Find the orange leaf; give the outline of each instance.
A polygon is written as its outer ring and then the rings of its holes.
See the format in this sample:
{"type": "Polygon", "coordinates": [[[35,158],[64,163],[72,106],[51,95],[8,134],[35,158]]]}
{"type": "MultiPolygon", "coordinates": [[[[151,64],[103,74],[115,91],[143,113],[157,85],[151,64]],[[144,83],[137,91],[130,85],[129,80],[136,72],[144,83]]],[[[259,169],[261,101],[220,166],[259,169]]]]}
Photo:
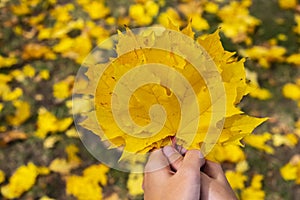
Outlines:
{"type": "Polygon", "coordinates": [[[11,130],[13,131],[9,131],[1,133],[0,134],[0,146],[4,146],[9,143],[17,140],[24,140],[28,138],[27,134],[21,131],[17,130],[11,130]]]}

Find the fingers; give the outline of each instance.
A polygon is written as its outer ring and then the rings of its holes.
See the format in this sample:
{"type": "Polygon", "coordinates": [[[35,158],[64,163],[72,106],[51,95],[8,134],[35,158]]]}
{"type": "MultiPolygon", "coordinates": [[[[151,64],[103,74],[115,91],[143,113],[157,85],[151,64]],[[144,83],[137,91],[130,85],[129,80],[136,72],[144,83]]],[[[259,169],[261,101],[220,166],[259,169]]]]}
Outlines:
{"type": "Polygon", "coordinates": [[[145,192],[145,196],[146,195],[146,191],[151,193],[152,189],[156,187],[160,187],[161,186],[159,185],[164,183],[161,181],[166,181],[171,176],[170,171],[168,160],[166,158],[163,154],[161,149],[154,151],[150,154],[144,170],[143,188],[145,192]]]}
{"type": "Polygon", "coordinates": [[[226,181],[226,178],[222,168],[220,164],[207,160],[202,170],[205,174],[214,179],[216,179],[220,181],[226,181]]]}
{"type": "Polygon", "coordinates": [[[179,169],[182,163],[183,157],[182,155],[171,146],[166,146],[163,148],[163,152],[166,157],[167,158],[172,170],[175,172],[179,169]]]}
{"type": "Polygon", "coordinates": [[[196,150],[191,150],[187,151],[183,160],[183,164],[182,164],[184,168],[189,168],[187,169],[195,170],[195,172],[200,172],[200,168],[204,165],[205,161],[204,157],[201,152],[202,151],[196,150]]]}
{"type": "Polygon", "coordinates": [[[213,178],[201,171],[200,177],[201,181],[200,192],[200,199],[220,199],[237,200],[237,198],[234,192],[229,184],[224,184],[224,181],[221,181],[213,178]]]}
{"type": "Polygon", "coordinates": [[[209,191],[209,187],[210,188],[213,181],[216,181],[210,177],[206,174],[204,172],[200,171],[200,174],[201,184],[202,182],[201,187],[201,191],[205,193],[205,191],[209,191]]]}
{"type": "Polygon", "coordinates": [[[187,151],[187,148],[186,150],[183,146],[179,145],[176,145],[175,143],[175,148],[181,155],[185,155],[187,151]]]}
{"type": "MultiPolygon", "coordinates": [[[[201,193],[201,197],[207,197],[208,195],[209,188],[211,187],[211,183],[213,180],[213,179],[203,172],[201,171],[200,173],[201,185],[200,189],[201,193]]],[[[207,198],[200,198],[203,199],[209,199],[207,198]]]]}
{"type": "Polygon", "coordinates": [[[203,156],[199,150],[188,150],[185,155],[182,162],[181,166],[177,172],[176,175],[183,178],[180,178],[181,183],[188,186],[190,189],[190,195],[194,198],[185,198],[188,199],[200,199],[201,182],[200,169],[202,165],[204,165],[205,161],[203,156]]]}
{"type": "Polygon", "coordinates": [[[176,172],[181,166],[184,162],[185,168],[193,169],[196,171],[200,171],[200,168],[204,165],[205,161],[204,157],[200,151],[198,150],[192,150],[186,151],[185,149],[185,156],[183,157],[174,147],[170,146],[166,146],[163,148],[163,152],[164,154],[167,158],[169,162],[172,169],[176,172]]]}
{"type": "Polygon", "coordinates": [[[167,159],[164,155],[161,148],[150,153],[148,160],[145,166],[144,172],[147,173],[147,172],[151,172],[159,170],[165,170],[169,171],[169,163],[167,159]]]}

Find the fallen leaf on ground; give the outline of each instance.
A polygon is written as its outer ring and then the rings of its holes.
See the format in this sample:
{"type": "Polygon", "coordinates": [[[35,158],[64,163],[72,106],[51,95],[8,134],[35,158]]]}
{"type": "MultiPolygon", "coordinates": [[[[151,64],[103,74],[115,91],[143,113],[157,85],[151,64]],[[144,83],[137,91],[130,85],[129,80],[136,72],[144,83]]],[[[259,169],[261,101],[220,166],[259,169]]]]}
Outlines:
{"type": "Polygon", "coordinates": [[[17,130],[11,130],[13,131],[9,131],[2,133],[0,133],[0,146],[4,146],[11,142],[18,140],[24,140],[28,138],[27,134],[21,131],[17,130]]]}

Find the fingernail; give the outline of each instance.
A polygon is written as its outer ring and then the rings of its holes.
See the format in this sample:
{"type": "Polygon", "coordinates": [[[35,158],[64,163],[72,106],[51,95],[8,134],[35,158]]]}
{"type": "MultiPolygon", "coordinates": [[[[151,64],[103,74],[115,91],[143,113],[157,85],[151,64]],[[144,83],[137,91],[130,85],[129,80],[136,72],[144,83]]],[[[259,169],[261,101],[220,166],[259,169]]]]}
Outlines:
{"type": "Polygon", "coordinates": [[[171,157],[175,152],[176,154],[176,152],[173,147],[169,146],[165,146],[163,149],[163,153],[168,157],[171,157]]]}
{"type": "Polygon", "coordinates": [[[203,160],[204,156],[201,151],[199,151],[199,156],[201,160],[202,158],[203,160]]]}
{"type": "Polygon", "coordinates": [[[197,149],[193,150],[190,151],[196,151],[200,159],[204,159],[204,156],[200,150],[195,150],[197,149]]]}

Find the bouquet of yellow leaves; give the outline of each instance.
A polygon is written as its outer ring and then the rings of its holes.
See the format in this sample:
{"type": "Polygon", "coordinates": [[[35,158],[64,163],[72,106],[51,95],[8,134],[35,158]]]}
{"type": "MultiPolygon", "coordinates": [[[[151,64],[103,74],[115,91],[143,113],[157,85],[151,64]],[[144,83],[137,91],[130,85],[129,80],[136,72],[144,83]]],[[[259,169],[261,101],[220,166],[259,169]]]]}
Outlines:
{"type": "Polygon", "coordinates": [[[100,45],[86,59],[76,80],[73,99],[82,99],[80,104],[73,106],[77,111],[80,105],[90,105],[85,109],[81,107],[81,117],[74,121],[80,125],[79,130],[88,130],[100,137],[104,145],[110,149],[119,148],[122,155],[118,155],[121,160],[132,155],[143,155],[154,149],[175,143],[187,149],[200,149],[205,156],[213,160],[214,146],[219,145],[225,145],[229,144],[242,145],[239,140],[252,132],[254,128],[267,119],[257,118],[246,115],[236,106],[251,88],[247,85],[244,66],[245,59],[238,60],[233,53],[224,50],[219,35],[219,30],[212,34],[196,38],[189,23],[182,31],[170,21],[167,28],[155,27],[132,30],[128,29],[125,33],[119,33],[100,45]]]}

